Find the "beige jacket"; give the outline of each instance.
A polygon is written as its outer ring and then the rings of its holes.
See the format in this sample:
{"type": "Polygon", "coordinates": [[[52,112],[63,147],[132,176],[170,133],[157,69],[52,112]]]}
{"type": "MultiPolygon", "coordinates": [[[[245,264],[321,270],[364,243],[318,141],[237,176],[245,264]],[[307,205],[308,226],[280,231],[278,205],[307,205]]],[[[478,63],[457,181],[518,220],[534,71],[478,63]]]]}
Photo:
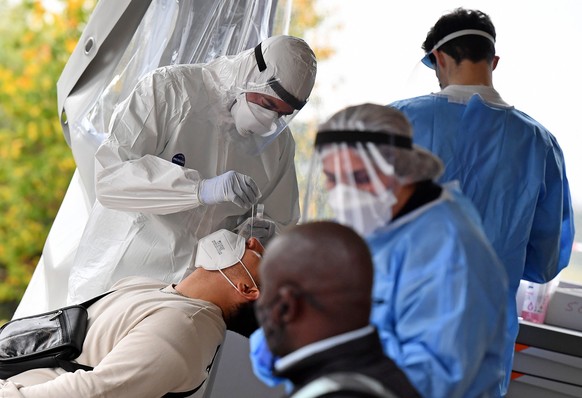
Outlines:
{"type": "Polygon", "coordinates": [[[82,354],[77,358],[77,362],[94,367],[93,371],[78,371],[70,373],[60,369],[37,369],[28,371],[1,382],[0,397],[53,398],[88,398],[92,397],[131,398],[158,398],[169,392],[180,392],[192,390],[198,386],[208,377],[209,369],[218,347],[224,339],[226,327],[219,307],[211,303],[181,296],[170,286],[148,278],[130,277],[117,282],[113,288],[115,292],[103,298],[89,308],[89,327],[82,354]]]}

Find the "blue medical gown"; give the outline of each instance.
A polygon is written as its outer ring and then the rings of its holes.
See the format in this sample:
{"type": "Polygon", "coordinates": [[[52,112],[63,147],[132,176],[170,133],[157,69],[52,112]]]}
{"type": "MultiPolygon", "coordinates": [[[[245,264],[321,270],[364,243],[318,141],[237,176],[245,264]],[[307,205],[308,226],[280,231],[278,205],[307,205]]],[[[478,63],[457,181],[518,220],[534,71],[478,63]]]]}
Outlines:
{"type": "MultiPolygon", "coordinates": [[[[442,191],[441,197],[397,219],[368,239],[375,267],[371,321],[377,328],[385,351],[406,374],[411,382],[424,397],[435,398],[475,397],[480,396],[497,397],[503,377],[503,352],[506,345],[506,312],[507,278],[501,263],[484,235],[478,214],[472,204],[456,190],[450,187],[442,191]]],[[[282,382],[271,374],[272,355],[268,350],[262,332],[256,332],[251,338],[251,360],[256,375],[269,386],[282,382]]]]}
{"type": "Polygon", "coordinates": [[[518,330],[515,296],[521,279],[542,283],[550,281],[568,264],[574,237],[574,220],[569,189],[562,152],[556,140],[544,127],[527,115],[511,107],[505,108],[489,105],[478,95],[473,95],[466,104],[450,102],[446,96],[428,95],[391,103],[409,118],[413,126],[415,143],[431,151],[443,160],[446,168],[440,182],[458,180],[464,194],[473,201],[482,218],[485,232],[505,267],[509,278],[508,315],[508,332],[511,338],[506,349],[507,384],[512,364],[513,346],[518,330]]]}
{"type": "Polygon", "coordinates": [[[375,268],[371,322],[377,326],[386,354],[393,359],[423,396],[432,398],[447,397],[499,396],[499,387],[503,377],[503,354],[506,343],[506,307],[507,277],[499,260],[484,234],[478,215],[471,203],[456,190],[446,189],[439,198],[396,220],[368,239],[375,268]]]}

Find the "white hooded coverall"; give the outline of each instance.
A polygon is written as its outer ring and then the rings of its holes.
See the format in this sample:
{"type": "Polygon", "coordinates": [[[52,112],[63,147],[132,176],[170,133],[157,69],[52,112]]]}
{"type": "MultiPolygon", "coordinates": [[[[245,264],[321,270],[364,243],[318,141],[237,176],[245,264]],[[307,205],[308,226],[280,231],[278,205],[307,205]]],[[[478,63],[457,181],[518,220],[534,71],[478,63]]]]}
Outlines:
{"type": "Polygon", "coordinates": [[[295,143],[289,129],[269,138],[268,147],[261,143],[261,137],[243,137],[237,132],[230,110],[238,95],[247,91],[256,91],[275,96],[264,83],[274,76],[295,97],[306,100],[315,80],[316,61],[312,51],[301,39],[285,36],[275,36],[262,42],[262,49],[267,68],[262,73],[258,69],[253,48],[233,57],[221,57],[207,64],[176,65],[159,68],[140,81],[132,94],[118,108],[112,120],[109,136],[96,152],[96,187],[97,199],[81,239],[69,280],[69,303],[79,302],[105,291],[116,281],[128,275],[149,276],[171,283],[179,281],[193,264],[199,239],[221,228],[233,230],[244,220],[248,210],[229,203],[206,206],[197,198],[200,180],[215,177],[231,170],[250,176],[256,183],[262,195],[258,202],[265,204],[264,217],[274,221],[279,228],[296,223],[299,217],[298,192],[294,160],[295,143]]]}

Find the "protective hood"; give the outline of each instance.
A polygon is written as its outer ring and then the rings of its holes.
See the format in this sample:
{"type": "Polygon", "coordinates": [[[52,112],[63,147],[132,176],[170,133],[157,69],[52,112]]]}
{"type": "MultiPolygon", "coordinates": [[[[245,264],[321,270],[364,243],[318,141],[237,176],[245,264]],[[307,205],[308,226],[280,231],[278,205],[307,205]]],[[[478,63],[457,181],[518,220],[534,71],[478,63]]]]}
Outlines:
{"type": "Polygon", "coordinates": [[[283,35],[268,38],[254,48],[246,50],[237,55],[218,58],[208,64],[208,69],[212,70],[225,89],[230,93],[235,95],[244,92],[255,92],[269,95],[281,99],[297,110],[301,109],[309,97],[315,81],[317,66],[316,58],[312,50],[306,42],[300,38],[283,35]]]}
{"type": "Polygon", "coordinates": [[[251,118],[259,122],[259,126],[263,126],[260,133],[241,134],[254,140],[257,154],[261,152],[287,127],[290,122],[306,103],[314,85],[317,68],[316,58],[312,50],[304,40],[292,36],[281,35],[268,38],[254,48],[244,51],[236,56],[222,57],[211,62],[207,66],[222,87],[225,104],[233,113],[234,120],[238,123],[237,117],[243,110],[251,118]],[[253,104],[247,104],[245,94],[250,92],[267,95],[283,101],[292,108],[292,112],[284,114],[261,115],[262,111],[255,106],[252,110],[253,104]]]}

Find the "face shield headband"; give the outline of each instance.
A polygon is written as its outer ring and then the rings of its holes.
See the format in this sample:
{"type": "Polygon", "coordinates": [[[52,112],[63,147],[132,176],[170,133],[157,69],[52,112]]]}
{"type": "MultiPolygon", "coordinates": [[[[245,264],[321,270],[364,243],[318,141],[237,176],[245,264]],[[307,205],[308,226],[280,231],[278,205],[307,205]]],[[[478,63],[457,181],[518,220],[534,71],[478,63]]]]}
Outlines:
{"type": "Polygon", "coordinates": [[[320,131],[316,136],[314,147],[319,148],[326,144],[343,142],[349,145],[357,143],[370,143],[386,145],[403,149],[412,150],[412,140],[411,138],[389,132],[377,132],[355,131],[344,130],[340,131],[320,131]]]}
{"type": "Polygon", "coordinates": [[[382,153],[381,147],[391,146],[407,150],[412,148],[411,138],[392,133],[353,131],[321,131],[316,138],[316,149],[311,162],[307,188],[302,211],[302,223],[313,220],[330,219],[350,227],[364,237],[368,236],[388,223],[392,217],[392,207],[397,201],[394,192],[401,184],[394,170],[394,158],[387,152],[382,153]]]}
{"type": "Polygon", "coordinates": [[[422,63],[431,69],[435,69],[435,66],[431,58],[433,51],[438,50],[441,46],[450,41],[457,38],[462,36],[473,35],[481,36],[486,38],[495,44],[495,38],[487,32],[481,30],[471,29],[465,29],[463,30],[457,31],[447,35],[437,42],[430,51],[426,53],[424,57],[421,60],[422,63]]]}

